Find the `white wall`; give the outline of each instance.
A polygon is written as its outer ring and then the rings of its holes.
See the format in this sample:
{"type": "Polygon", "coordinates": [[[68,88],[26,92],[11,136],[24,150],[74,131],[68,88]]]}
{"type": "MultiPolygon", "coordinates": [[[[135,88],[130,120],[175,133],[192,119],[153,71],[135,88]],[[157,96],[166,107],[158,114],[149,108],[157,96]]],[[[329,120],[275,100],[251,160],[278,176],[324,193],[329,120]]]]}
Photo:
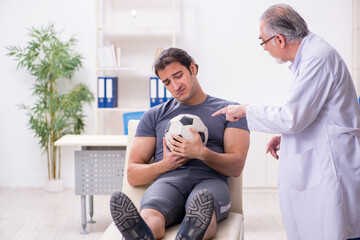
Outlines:
{"type": "MultiPolygon", "coordinates": [[[[282,102],[291,78],[286,65],[278,65],[259,45],[258,37],[259,17],[267,7],[278,2],[267,0],[248,1],[242,0],[223,1],[213,0],[178,0],[177,6],[178,14],[178,26],[177,45],[187,50],[195,59],[200,66],[199,78],[205,91],[212,95],[243,103],[278,104],[282,102]]],[[[2,35],[0,39],[1,87],[0,103],[3,110],[0,119],[0,186],[42,186],[46,173],[46,158],[41,153],[36,140],[27,129],[25,113],[17,108],[14,104],[23,103],[33,104],[30,89],[34,80],[23,70],[16,70],[16,64],[10,57],[5,57],[6,51],[5,46],[17,44],[23,46],[27,39],[25,35],[28,27],[45,25],[50,21],[55,21],[58,29],[64,28],[64,38],[74,34],[79,40],[76,50],[84,55],[84,68],[75,75],[74,80],[86,82],[94,89],[95,63],[95,0],[58,1],[52,0],[15,0],[0,2],[0,20],[2,35]]],[[[300,1],[289,0],[281,1],[292,5],[304,18],[312,31],[322,36],[339,51],[350,69],[351,59],[351,1],[335,0],[306,0],[300,1]]],[[[265,159],[262,153],[267,136],[253,132],[251,149],[246,167],[251,176],[245,174],[245,180],[249,186],[257,186],[267,184],[274,185],[273,179],[276,174],[276,161],[259,162],[259,158],[265,159]],[[267,174],[255,175],[257,171],[267,174]]],[[[74,187],[73,147],[63,148],[62,175],[67,187],[74,187]]],[[[85,109],[88,116],[86,134],[94,134],[94,111],[90,107],[85,109]]]]}
{"type": "MultiPolygon", "coordinates": [[[[0,1],[0,23],[2,32],[0,40],[1,84],[0,104],[2,111],[0,121],[0,186],[42,186],[47,175],[46,160],[39,147],[38,140],[33,138],[33,134],[26,128],[27,119],[24,111],[18,109],[16,104],[23,103],[32,105],[31,89],[34,79],[24,70],[16,70],[16,62],[5,56],[7,52],[4,46],[15,45],[24,46],[29,38],[25,35],[28,33],[27,28],[45,26],[51,21],[56,23],[56,29],[60,30],[64,29],[62,36],[65,40],[74,35],[79,40],[76,50],[84,55],[83,68],[75,74],[74,81],[80,81],[92,84],[95,73],[94,69],[95,61],[93,52],[95,44],[95,0],[78,0],[74,1],[68,0],[34,0],[30,1],[22,0],[0,1]]],[[[74,184],[73,164],[67,155],[73,156],[69,151],[63,151],[63,164],[62,171],[66,186],[70,186],[74,184]]],[[[94,123],[93,112],[90,107],[86,107],[88,118],[86,119],[87,133],[94,133],[94,123]]]]}

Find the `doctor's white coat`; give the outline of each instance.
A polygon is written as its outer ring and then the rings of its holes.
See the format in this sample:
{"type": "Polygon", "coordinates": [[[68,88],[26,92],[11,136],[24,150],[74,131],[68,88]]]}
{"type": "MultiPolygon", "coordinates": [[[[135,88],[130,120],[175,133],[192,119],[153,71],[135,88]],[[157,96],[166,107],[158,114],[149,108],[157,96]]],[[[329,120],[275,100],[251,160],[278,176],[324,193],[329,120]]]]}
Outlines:
{"type": "Polygon", "coordinates": [[[286,233],[289,240],[341,240],[351,238],[360,237],[360,110],[353,82],[346,66],[343,60],[336,51],[317,35],[310,33],[302,42],[293,63],[289,68],[293,75],[293,80],[284,105],[278,107],[270,106],[264,107],[253,105],[247,106],[247,118],[249,129],[257,131],[282,134],[280,150],[278,185],[281,210],[286,233]]]}

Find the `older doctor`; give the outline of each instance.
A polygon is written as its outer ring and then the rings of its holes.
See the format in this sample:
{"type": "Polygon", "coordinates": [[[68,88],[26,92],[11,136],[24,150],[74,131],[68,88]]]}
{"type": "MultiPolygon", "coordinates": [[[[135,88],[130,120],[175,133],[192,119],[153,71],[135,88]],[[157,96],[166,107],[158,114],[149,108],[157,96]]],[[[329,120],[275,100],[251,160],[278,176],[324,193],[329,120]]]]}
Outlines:
{"type": "Polygon", "coordinates": [[[248,126],[251,130],[272,133],[279,133],[282,137],[274,137],[267,146],[267,151],[278,159],[277,150],[281,149],[279,168],[279,193],[281,210],[286,233],[289,240],[341,240],[360,237],[360,111],[353,82],[343,59],[331,46],[320,37],[310,32],[306,23],[300,15],[289,6],[284,4],[279,4],[271,7],[262,15],[260,29],[261,46],[280,62],[292,61],[290,70],[294,76],[284,106],[230,105],[214,113],[214,117],[220,114],[226,114],[226,118],[231,121],[236,121],[240,118],[247,116],[248,126]]]}

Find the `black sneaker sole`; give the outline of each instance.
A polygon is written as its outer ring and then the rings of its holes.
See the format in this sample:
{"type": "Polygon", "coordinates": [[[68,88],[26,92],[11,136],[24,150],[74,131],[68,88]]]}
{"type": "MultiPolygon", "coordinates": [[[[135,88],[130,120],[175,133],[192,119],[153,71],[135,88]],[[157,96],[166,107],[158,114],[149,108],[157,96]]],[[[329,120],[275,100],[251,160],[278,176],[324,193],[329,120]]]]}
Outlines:
{"type": "Polygon", "coordinates": [[[185,222],[182,223],[187,226],[181,227],[182,231],[178,233],[176,240],[203,239],[202,238],[209,225],[212,218],[214,207],[214,201],[212,193],[206,190],[200,190],[196,195],[191,202],[188,207],[185,218],[185,222]]]}
{"type": "Polygon", "coordinates": [[[126,240],[152,240],[154,239],[151,232],[149,233],[148,227],[140,215],[135,206],[132,202],[123,192],[117,192],[111,195],[110,202],[110,210],[113,220],[115,224],[122,234],[126,240]]]}

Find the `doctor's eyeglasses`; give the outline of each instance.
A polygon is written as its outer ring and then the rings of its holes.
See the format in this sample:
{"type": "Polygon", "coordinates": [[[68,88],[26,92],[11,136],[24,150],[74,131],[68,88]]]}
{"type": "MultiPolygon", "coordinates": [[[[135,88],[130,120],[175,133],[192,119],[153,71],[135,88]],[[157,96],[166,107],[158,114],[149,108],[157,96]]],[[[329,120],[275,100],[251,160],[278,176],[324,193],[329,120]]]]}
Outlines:
{"type": "MultiPolygon", "coordinates": [[[[270,39],[265,40],[260,43],[260,46],[264,46],[263,45],[271,40],[277,36],[275,35],[269,38],[270,39]]],[[[259,39],[261,40],[260,36],[259,39]]]]}

